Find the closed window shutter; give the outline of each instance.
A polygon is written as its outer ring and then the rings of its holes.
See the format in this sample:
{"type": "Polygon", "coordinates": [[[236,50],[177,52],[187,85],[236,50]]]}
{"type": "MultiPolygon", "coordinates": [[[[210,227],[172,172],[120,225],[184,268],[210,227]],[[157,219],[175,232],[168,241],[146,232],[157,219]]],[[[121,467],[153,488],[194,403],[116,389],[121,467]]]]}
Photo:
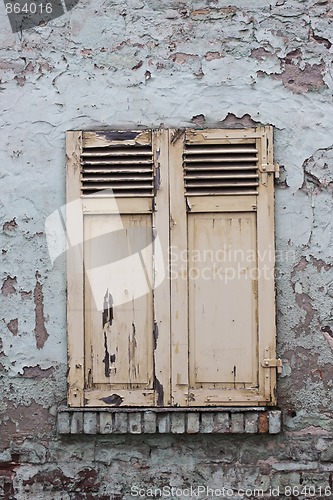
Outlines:
{"type": "Polygon", "coordinates": [[[274,255],[274,174],[271,126],[242,130],[170,130],[111,132],[67,132],[67,227],[69,247],[68,256],[68,316],[69,384],[68,405],[73,406],[107,407],[122,406],[250,406],[275,404],[276,367],[275,350],[274,255]]]}
{"type": "Polygon", "coordinates": [[[171,232],[171,243],[174,253],[171,271],[173,278],[171,286],[173,385],[174,403],[186,406],[274,404],[275,371],[272,366],[266,367],[265,360],[275,358],[274,274],[274,239],[273,190],[272,155],[272,128],[266,127],[242,131],[222,130],[187,130],[182,134],[175,132],[170,142],[174,168],[170,171],[171,179],[171,209],[174,226],[171,232]]]}
{"type": "Polygon", "coordinates": [[[161,174],[156,157],[161,134],[149,132],[128,131],[124,132],[69,132],[67,140],[68,180],[67,228],[74,228],[82,244],[68,252],[68,310],[70,371],[69,376],[69,404],[76,406],[143,406],[164,405],[164,387],[168,385],[163,379],[165,375],[163,364],[155,360],[156,345],[154,339],[158,331],[158,320],[154,306],[153,288],[157,273],[162,271],[156,268],[157,257],[162,251],[161,242],[154,239],[155,214],[156,206],[159,202],[156,182],[161,174]]]}

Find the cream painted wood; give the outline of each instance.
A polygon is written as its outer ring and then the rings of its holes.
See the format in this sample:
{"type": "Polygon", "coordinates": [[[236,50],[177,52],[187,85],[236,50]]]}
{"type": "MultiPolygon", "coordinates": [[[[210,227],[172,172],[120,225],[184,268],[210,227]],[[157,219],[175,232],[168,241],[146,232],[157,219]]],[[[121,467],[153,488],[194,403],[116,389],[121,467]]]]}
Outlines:
{"type": "Polygon", "coordinates": [[[67,252],[67,319],[68,341],[68,406],[83,406],[84,402],[83,390],[84,386],[84,319],[83,274],[83,220],[80,195],[80,156],[82,148],[82,133],[75,131],[67,131],[66,136],[66,195],[67,199],[66,214],[66,223],[67,237],[69,248],[67,252]]]}

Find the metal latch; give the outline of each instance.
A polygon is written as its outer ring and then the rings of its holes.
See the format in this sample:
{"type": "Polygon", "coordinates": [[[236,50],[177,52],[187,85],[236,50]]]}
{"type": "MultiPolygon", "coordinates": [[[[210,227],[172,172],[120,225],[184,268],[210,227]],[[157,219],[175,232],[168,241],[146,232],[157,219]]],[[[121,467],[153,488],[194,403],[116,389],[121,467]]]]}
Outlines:
{"type": "Polygon", "coordinates": [[[282,373],[282,360],[278,358],[279,359],[269,359],[265,358],[262,363],[262,366],[265,368],[272,368],[276,367],[279,374],[282,373]]]}
{"type": "Polygon", "coordinates": [[[274,173],[275,177],[275,178],[279,178],[280,172],[279,166],[277,163],[267,164],[264,163],[259,166],[259,168],[260,172],[265,173],[274,173]]]}

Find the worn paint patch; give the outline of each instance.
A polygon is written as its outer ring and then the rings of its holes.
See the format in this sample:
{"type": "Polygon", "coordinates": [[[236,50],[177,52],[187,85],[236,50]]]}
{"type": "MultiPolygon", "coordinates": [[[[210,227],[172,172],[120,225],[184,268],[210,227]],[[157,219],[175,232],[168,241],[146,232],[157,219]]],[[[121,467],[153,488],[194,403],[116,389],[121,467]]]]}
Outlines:
{"type": "Polygon", "coordinates": [[[34,291],[35,315],[35,330],[34,330],[36,341],[36,345],[38,349],[42,349],[49,336],[46,330],[45,325],[44,309],[43,298],[43,288],[42,284],[38,280],[40,274],[36,271],[36,280],[37,278],[36,285],[34,291]]]}
{"type": "Polygon", "coordinates": [[[16,218],[11,219],[13,220],[8,221],[3,224],[3,230],[6,232],[11,232],[15,230],[18,226],[18,224],[16,222],[16,218]]]}
{"type": "Polygon", "coordinates": [[[254,127],[260,125],[260,123],[256,121],[255,122],[249,114],[245,114],[241,117],[237,117],[236,115],[232,113],[228,113],[226,117],[221,121],[220,126],[226,128],[233,128],[237,129],[239,128],[254,127]]]}
{"type": "Polygon", "coordinates": [[[112,394],[112,395],[106,397],[100,398],[100,400],[109,405],[118,406],[120,406],[123,401],[123,398],[120,396],[116,394],[112,394]]]}
{"type": "MultiPolygon", "coordinates": [[[[15,434],[19,435],[20,434],[29,437],[45,434],[51,435],[54,431],[55,420],[48,410],[41,405],[33,401],[28,405],[18,404],[12,401],[8,401],[7,406],[6,415],[8,419],[7,423],[12,430],[12,426],[10,423],[14,424],[14,431],[11,435],[11,439],[15,434]]],[[[0,436],[2,439],[2,431],[0,436]]]]}
{"type": "Polygon", "coordinates": [[[18,334],[18,318],[16,318],[14,319],[9,321],[9,323],[7,323],[7,326],[11,333],[15,336],[18,334]]]}
{"type": "Polygon", "coordinates": [[[263,61],[265,60],[269,57],[273,57],[274,55],[269,51],[262,47],[258,48],[256,48],[251,50],[251,57],[252,57],[259,61],[263,61]]]}
{"type": "Polygon", "coordinates": [[[157,398],[157,406],[163,406],[164,404],[164,389],[162,385],[155,375],[153,384],[153,388],[156,392],[157,398]]]}
{"type": "Polygon", "coordinates": [[[11,295],[16,293],[16,289],[14,285],[18,284],[17,283],[17,279],[15,275],[15,277],[7,276],[7,278],[5,279],[1,288],[1,293],[5,296],[11,295]]]}
{"type": "Polygon", "coordinates": [[[98,480],[98,474],[97,470],[90,467],[86,467],[75,474],[74,477],[71,475],[67,475],[59,468],[39,472],[28,479],[24,479],[22,484],[27,492],[33,485],[40,485],[44,491],[60,491],[73,492],[74,496],[76,492],[89,493],[90,495],[94,492],[98,492],[100,486],[98,480]]]}
{"type": "Polygon", "coordinates": [[[310,65],[311,64],[306,63],[303,69],[292,62],[287,61],[285,64],[281,74],[277,73],[273,74],[273,78],[282,82],[285,87],[296,93],[302,93],[310,91],[319,90],[326,87],[326,85],[323,79],[324,66],[322,63],[310,65]]]}
{"type": "Polygon", "coordinates": [[[197,115],[196,115],[191,118],[191,122],[192,122],[196,125],[201,128],[204,127],[206,122],[205,115],[201,114],[197,115]]]}
{"type": "Polygon", "coordinates": [[[304,293],[297,293],[296,296],[296,302],[301,309],[303,309],[306,313],[305,319],[298,324],[295,329],[300,334],[308,331],[314,317],[316,310],[312,305],[312,300],[308,294],[304,293]]]}
{"type": "Polygon", "coordinates": [[[43,369],[38,365],[36,366],[24,366],[23,369],[23,375],[20,375],[24,378],[41,379],[46,378],[50,376],[54,373],[55,369],[54,367],[51,367],[47,369],[43,369]]]}

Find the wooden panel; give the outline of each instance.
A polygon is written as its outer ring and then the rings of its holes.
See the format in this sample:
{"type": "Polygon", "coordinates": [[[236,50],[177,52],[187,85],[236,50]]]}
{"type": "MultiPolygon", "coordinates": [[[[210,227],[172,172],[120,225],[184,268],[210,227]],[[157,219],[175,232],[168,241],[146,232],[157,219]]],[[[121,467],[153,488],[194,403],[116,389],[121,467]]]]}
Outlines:
{"type": "MultiPolygon", "coordinates": [[[[258,306],[259,328],[259,343],[258,347],[260,359],[259,374],[261,391],[267,404],[276,404],[276,367],[266,368],[262,367],[261,363],[268,353],[272,359],[276,359],[276,338],[275,315],[275,297],[274,274],[275,263],[274,242],[274,173],[262,173],[260,177],[258,203],[257,226],[258,253],[259,257],[258,270],[258,306]]],[[[262,163],[273,163],[273,152],[272,148],[273,142],[272,127],[266,127],[261,129],[262,134],[258,144],[261,151],[262,163]]]]}
{"type": "Polygon", "coordinates": [[[226,196],[221,196],[187,197],[187,204],[189,212],[230,212],[251,211],[255,211],[257,207],[257,195],[239,196],[226,196]]]}
{"type": "Polygon", "coordinates": [[[82,199],[82,208],[84,213],[89,214],[132,214],[136,213],[140,214],[152,212],[153,202],[152,198],[117,198],[108,196],[102,197],[87,197],[82,199]]]}
{"type": "Polygon", "coordinates": [[[82,147],[82,136],[80,132],[75,132],[71,131],[66,133],[66,156],[67,160],[66,169],[66,198],[67,202],[66,211],[66,222],[67,236],[70,247],[67,253],[67,319],[68,341],[68,406],[82,406],[84,400],[83,396],[84,382],[84,313],[83,290],[83,254],[82,250],[83,236],[83,222],[80,195],[80,155],[82,147]]]}
{"type": "Polygon", "coordinates": [[[171,404],[171,373],[170,330],[170,283],[168,274],[169,242],[169,137],[168,131],[161,130],[153,133],[153,147],[155,159],[155,178],[159,179],[157,186],[155,197],[155,208],[153,216],[156,237],[154,241],[154,312],[155,316],[154,321],[154,372],[155,406],[167,406],[171,404]]]}
{"type": "Polygon", "coordinates": [[[174,131],[170,130],[170,154],[169,158],[170,172],[170,233],[171,257],[170,268],[171,290],[171,348],[172,370],[172,405],[186,406],[188,402],[187,394],[188,390],[188,303],[187,299],[188,291],[186,274],[181,271],[179,273],[178,263],[182,255],[187,252],[187,228],[186,205],[184,187],[182,157],[184,145],[184,135],[178,131],[174,131]]]}
{"type": "Polygon", "coordinates": [[[86,365],[88,370],[87,377],[90,385],[108,382],[111,390],[117,388],[132,388],[143,384],[147,387],[152,387],[152,343],[153,321],[152,288],[152,221],[150,215],[87,215],[84,219],[85,243],[85,258],[86,278],[85,285],[86,339],[87,345],[86,356],[91,358],[91,366],[86,365]]]}
{"type": "Polygon", "coordinates": [[[151,144],[151,131],[130,131],[87,131],[83,132],[83,137],[82,144],[84,148],[108,147],[112,144],[127,145],[146,145],[151,144]]]}
{"type": "Polygon", "coordinates": [[[249,384],[254,388],[257,384],[257,325],[256,310],[257,306],[256,255],[256,213],[235,213],[231,214],[212,213],[208,214],[188,214],[188,245],[189,265],[188,270],[189,292],[190,386],[194,387],[204,383],[210,383],[212,387],[220,383],[249,384]]]}
{"type": "Polygon", "coordinates": [[[261,136],[261,128],[237,129],[208,129],[204,130],[188,129],[186,131],[186,141],[190,143],[203,143],[208,140],[211,144],[219,144],[222,140],[225,143],[231,143],[242,144],[251,143],[253,139],[261,136]]]}

